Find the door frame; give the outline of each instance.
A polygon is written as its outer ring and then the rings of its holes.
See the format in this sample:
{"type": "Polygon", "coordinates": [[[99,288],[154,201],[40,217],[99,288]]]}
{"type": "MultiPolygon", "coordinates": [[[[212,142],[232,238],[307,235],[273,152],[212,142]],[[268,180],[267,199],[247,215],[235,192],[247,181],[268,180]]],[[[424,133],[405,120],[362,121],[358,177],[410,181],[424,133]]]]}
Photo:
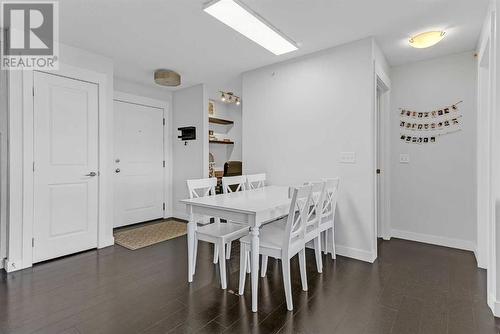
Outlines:
{"type": "MultiPolygon", "coordinates": [[[[117,101],[149,107],[161,109],[163,110],[163,117],[165,120],[165,124],[163,128],[163,155],[165,162],[165,167],[163,173],[163,198],[165,205],[165,209],[163,212],[163,218],[168,218],[172,217],[172,151],[171,142],[172,144],[171,135],[171,114],[169,111],[169,103],[165,101],[119,91],[114,91],[113,101],[117,101]]],[[[113,179],[113,190],[115,185],[115,179],[113,179]]],[[[115,218],[113,214],[113,221],[115,218]]]]}
{"type": "MultiPolygon", "coordinates": [[[[9,128],[13,127],[13,113],[19,112],[22,124],[22,133],[15,134],[10,130],[10,134],[18,137],[10,140],[21,141],[22,153],[14,159],[10,156],[9,163],[22,161],[21,182],[21,189],[10,189],[11,197],[13,190],[18,195],[22,206],[21,215],[14,231],[14,220],[12,215],[9,220],[8,248],[21,247],[21,258],[12,258],[10,253],[5,263],[6,272],[32,267],[33,263],[34,213],[34,175],[33,171],[34,155],[34,114],[34,70],[25,70],[18,74],[11,73],[9,86],[22,86],[21,96],[15,96],[21,99],[22,105],[10,106],[9,117],[9,128]],[[18,239],[20,234],[22,240],[18,239]]],[[[98,195],[99,199],[97,244],[100,249],[114,244],[112,231],[106,222],[113,204],[108,202],[112,195],[112,185],[106,162],[109,155],[107,135],[109,131],[106,116],[106,89],[107,79],[105,74],[65,64],[60,62],[58,71],[50,71],[36,70],[43,73],[96,84],[98,88],[98,142],[99,152],[98,158],[99,174],[98,195]]],[[[10,164],[9,171],[14,170],[10,164]]]]}
{"type": "Polygon", "coordinates": [[[372,247],[372,251],[377,255],[377,239],[380,235],[384,240],[390,240],[391,236],[390,209],[390,164],[391,154],[390,149],[391,145],[390,108],[390,102],[391,82],[389,77],[381,67],[375,61],[374,68],[373,107],[373,181],[373,196],[374,200],[373,221],[374,222],[373,231],[374,238],[372,247]],[[376,169],[380,167],[381,175],[377,177],[376,169]],[[379,152],[379,144],[386,149],[379,152]],[[377,91],[379,87],[381,92],[379,100],[377,91]],[[380,178],[380,190],[377,184],[377,179],[380,178]],[[379,224],[378,219],[380,215],[383,224],[379,224]],[[381,231],[378,231],[379,225],[381,226],[381,231]],[[376,164],[379,159],[380,166],[376,164]],[[379,215],[379,207],[381,211],[379,215]],[[380,119],[377,118],[381,115],[380,119]]]}

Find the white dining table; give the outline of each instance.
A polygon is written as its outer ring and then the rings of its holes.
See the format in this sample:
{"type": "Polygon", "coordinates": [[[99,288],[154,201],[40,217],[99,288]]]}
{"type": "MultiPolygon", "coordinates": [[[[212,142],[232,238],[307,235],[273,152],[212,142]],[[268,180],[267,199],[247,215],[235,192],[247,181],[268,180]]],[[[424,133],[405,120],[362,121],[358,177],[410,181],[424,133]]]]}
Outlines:
{"type": "Polygon", "coordinates": [[[186,204],[188,217],[188,282],[193,282],[194,264],[190,259],[194,259],[196,222],[195,217],[200,215],[220,218],[243,224],[248,225],[250,229],[251,239],[251,269],[252,312],[257,312],[258,306],[259,251],[259,230],[261,226],[287,215],[290,208],[289,187],[283,186],[267,186],[262,188],[212,196],[181,200],[182,203],[186,204]]]}

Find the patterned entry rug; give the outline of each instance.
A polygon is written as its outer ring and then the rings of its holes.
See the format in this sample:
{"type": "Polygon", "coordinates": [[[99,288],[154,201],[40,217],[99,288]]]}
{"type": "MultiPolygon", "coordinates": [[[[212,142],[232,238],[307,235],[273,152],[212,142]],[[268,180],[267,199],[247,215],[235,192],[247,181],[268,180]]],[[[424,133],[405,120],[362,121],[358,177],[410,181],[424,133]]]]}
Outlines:
{"type": "Polygon", "coordinates": [[[172,220],[167,220],[162,222],[124,230],[118,231],[114,233],[115,243],[131,250],[135,250],[168,240],[187,234],[187,224],[172,220]]]}

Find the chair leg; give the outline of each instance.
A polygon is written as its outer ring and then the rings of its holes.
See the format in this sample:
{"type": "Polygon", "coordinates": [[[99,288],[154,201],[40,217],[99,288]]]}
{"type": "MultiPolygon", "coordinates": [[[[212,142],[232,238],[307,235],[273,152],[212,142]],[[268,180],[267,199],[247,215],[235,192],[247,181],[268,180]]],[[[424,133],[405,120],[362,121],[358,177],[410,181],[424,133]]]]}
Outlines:
{"type": "Polygon", "coordinates": [[[230,259],[231,255],[232,243],[232,241],[228,241],[230,242],[228,243],[227,244],[226,259],[230,259]]]}
{"type": "Polygon", "coordinates": [[[251,273],[251,265],[250,256],[250,252],[246,252],[246,263],[247,261],[246,269],[246,273],[251,273]]]}
{"type": "Polygon", "coordinates": [[[331,233],[331,255],[332,259],[336,259],[335,241],[335,236],[334,229],[333,227],[330,229],[331,233]]]}
{"type": "Polygon", "coordinates": [[[282,262],[282,271],[285,294],[287,306],[287,310],[292,311],[293,309],[293,304],[291,287],[290,270],[290,260],[285,258],[283,258],[281,262],[282,262]]]}
{"type": "Polygon", "coordinates": [[[239,276],[240,274],[239,281],[239,295],[243,295],[245,286],[246,272],[247,268],[248,256],[248,252],[246,251],[246,247],[242,244],[240,244],[240,271],[239,276]]]}
{"type": "Polygon", "coordinates": [[[213,262],[215,264],[219,263],[218,262],[218,246],[215,242],[214,247],[213,262]]]}
{"type": "Polygon", "coordinates": [[[299,253],[299,262],[301,278],[303,292],[308,290],[307,277],[306,268],[305,249],[302,249],[299,253]]]}
{"type": "Polygon", "coordinates": [[[218,246],[219,252],[219,265],[220,271],[221,285],[222,289],[226,289],[227,288],[226,275],[226,266],[225,251],[225,247],[224,240],[221,239],[219,243],[219,248],[218,246]]]}
{"type": "Polygon", "coordinates": [[[198,240],[196,236],[194,238],[194,246],[193,261],[193,265],[192,263],[193,269],[193,275],[195,274],[196,268],[197,258],[198,240]]]}
{"type": "Polygon", "coordinates": [[[323,254],[328,254],[328,241],[326,239],[326,233],[322,232],[319,235],[321,239],[321,244],[323,245],[323,249],[322,250],[323,254]]]}
{"type": "Polygon", "coordinates": [[[266,275],[267,268],[268,262],[268,256],[264,255],[262,255],[261,270],[261,277],[265,277],[266,275]]]}
{"type": "Polygon", "coordinates": [[[313,240],[315,252],[315,256],[317,269],[318,273],[322,273],[322,261],[321,242],[321,235],[317,235],[319,236],[313,240]]]}

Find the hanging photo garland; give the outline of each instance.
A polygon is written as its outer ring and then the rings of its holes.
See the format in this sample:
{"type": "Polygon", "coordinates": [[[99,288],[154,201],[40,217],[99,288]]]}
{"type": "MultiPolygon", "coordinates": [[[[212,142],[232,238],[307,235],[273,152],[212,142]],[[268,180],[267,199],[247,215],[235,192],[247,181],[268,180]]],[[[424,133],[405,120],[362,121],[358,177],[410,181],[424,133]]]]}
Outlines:
{"type": "Polygon", "coordinates": [[[439,109],[428,112],[421,112],[413,111],[401,108],[400,109],[400,116],[415,118],[427,118],[431,117],[434,118],[442,116],[447,115],[453,112],[458,112],[458,104],[462,103],[464,101],[460,101],[452,105],[439,109]]]}
{"type": "Polygon", "coordinates": [[[463,116],[461,115],[456,116],[456,117],[430,123],[416,123],[412,121],[402,120],[400,122],[400,127],[410,130],[417,131],[439,130],[451,126],[456,126],[460,125],[459,119],[463,116]]]}
{"type": "Polygon", "coordinates": [[[436,143],[438,137],[461,131],[461,120],[462,116],[459,112],[458,105],[464,101],[460,101],[449,106],[428,112],[419,112],[400,108],[400,128],[403,130],[409,130],[415,132],[414,134],[399,134],[402,142],[415,144],[423,144],[436,143]],[[435,132],[431,135],[422,135],[420,134],[425,131],[426,133],[435,132]],[[442,131],[446,129],[446,133],[442,131]],[[412,120],[414,119],[419,121],[412,120]]]}

